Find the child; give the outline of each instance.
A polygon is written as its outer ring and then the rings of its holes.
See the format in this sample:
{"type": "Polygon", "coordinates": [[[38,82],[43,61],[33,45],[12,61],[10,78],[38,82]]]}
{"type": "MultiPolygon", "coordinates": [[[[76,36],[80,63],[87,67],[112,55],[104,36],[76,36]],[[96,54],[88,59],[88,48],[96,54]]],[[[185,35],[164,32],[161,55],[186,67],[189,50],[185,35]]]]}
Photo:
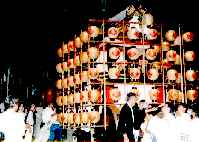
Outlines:
{"type": "Polygon", "coordinates": [[[59,121],[57,119],[57,113],[55,113],[51,115],[52,117],[50,131],[49,141],[52,142],[54,142],[54,140],[61,141],[62,139],[62,128],[59,121]]]}

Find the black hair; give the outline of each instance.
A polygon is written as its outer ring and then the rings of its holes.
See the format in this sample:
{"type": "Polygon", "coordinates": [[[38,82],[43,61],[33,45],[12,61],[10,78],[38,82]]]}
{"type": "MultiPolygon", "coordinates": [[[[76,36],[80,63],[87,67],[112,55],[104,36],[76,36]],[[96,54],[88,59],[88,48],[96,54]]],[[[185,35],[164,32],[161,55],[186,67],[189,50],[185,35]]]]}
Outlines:
{"type": "Polygon", "coordinates": [[[136,94],[132,92],[131,92],[127,94],[127,102],[132,96],[136,96],[136,94]]]}
{"type": "Polygon", "coordinates": [[[141,100],[138,102],[147,102],[145,100],[141,100]]]}

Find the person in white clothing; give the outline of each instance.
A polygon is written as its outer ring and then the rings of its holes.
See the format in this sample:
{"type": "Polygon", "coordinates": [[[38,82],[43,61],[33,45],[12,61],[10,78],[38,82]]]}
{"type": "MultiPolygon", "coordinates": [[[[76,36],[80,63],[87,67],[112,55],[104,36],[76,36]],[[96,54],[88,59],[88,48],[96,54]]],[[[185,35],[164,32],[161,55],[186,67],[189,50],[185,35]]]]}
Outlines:
{"type": "Polygon", "coordinates": [[[36,140],[38,138],[41,124],[42,122],[42,115],[43,107],[38,107],[40,106],[36,107],[36,115],[35,113],[36,117],[36,121],[34,127],[33,135],[35,138],[36,140]]]}
{"type": "Polygon", "coordinates": [[[174,128],[175,126],[174,130],[175,128],[175,142],[181,142],[188,141],[189,137],[189,133],[187,128],[189,128],[189,123],[191,119],[189,115],[186,112],[186,108],[184,104],[178,104],[177,109],[177,111],[175,113],[175,120],[174,124],[175,122],[174,128]]]}
{"type": "Polygon", "coordinates": [[[0,131],[4,133],[5,137],[5,138],[4,142],[23,142],[23,138],[25,130],[26,125],[25,124],[23,119],[20,115],[19,116],[17,111],[19,106],[18,101],[17,99],[12,99],[9,103],[9,108],[4,112],[0,115],[0,131]]]}
{"type": "Polygon", "coordinates": [[[156,112],[158,113],[153,117],[149,121],[147,128],[147,130],[151,133],[152,137],[152,142],[154,141],[157,142],[168,142],[173,141],[171,137],[171,133],[170,131],[172,127],[169,124],[170,121],[166,119],[166,115],[164,114],[166,114],[168,110],[167,106],[162,106],[162,105],[158,107],[156,112]]]}
{"type": "Polygon", "coordinates": [[[33,130],[34,120],[33,113],[34,113],[36,108],[34,104],[33,103],[30,107],[30,108],[25,119],[25,123],[28,125],[28,129],[26,131],[25,138],[25,142],[32,142],[33,130]]]}
{"type": "Polygon", "coordinates": [[[42,112],[42,121],[43,125],[41,129],[40,130],[38,138],[35,139],[36,142],[47,142],[50,135],[51,119],[52,115],[56,112],[55,111],[54,107],[52,103],[50,103],[42,112]]]}
{"type": "Polygon", "coordinates": [[[189,125],[188,130],[189,128],[189,133],[191,141],[192,142],[198,142],[198,138],[199,126],[199,118],[197,114],[198,112],[198,110],[194,108],[193,110],[192,108],[192,115],[191,113],[192,118],[189,125]]]}

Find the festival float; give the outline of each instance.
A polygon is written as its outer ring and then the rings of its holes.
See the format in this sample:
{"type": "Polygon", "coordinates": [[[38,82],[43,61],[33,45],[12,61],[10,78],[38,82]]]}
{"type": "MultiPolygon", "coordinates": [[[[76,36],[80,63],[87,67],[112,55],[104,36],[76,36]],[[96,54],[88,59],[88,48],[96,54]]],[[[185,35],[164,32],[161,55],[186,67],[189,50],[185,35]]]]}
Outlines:
{"type": "Polygon", "coordinates": [[[158,104],[168,102],[175,104],[180,102],[187,103],[194,103],[198,97],[198,67],[195,46],[193,43],[195,35],[194,31],[187,31],[183,29],[183,25],[156,24],[150,12],[143,8],[137,8],[131,6],[127,8],[126,17],[121,20],[115,20],[114,18],[106,19],[90,19],[86,28],[81,30],[79,35],[77,34],[68,41],[63,41],[62,45],[57,48],[57,63],[56,67],[57,73],[56,90],[57,100],[57,104],[63,111],[63,127],[66,128],[90,127],[88,128],[101,127],[106,127],[107,124],[105,119],[103,125],[97,125],[100,119],[100,115],[104,110],[104,119],[106,116],[106,107],[111,108],[116,121],[121,108],[126,103],[126,94],[130,92],[136,93],[140,100],[144,99],[149,104],[158,104]]]}

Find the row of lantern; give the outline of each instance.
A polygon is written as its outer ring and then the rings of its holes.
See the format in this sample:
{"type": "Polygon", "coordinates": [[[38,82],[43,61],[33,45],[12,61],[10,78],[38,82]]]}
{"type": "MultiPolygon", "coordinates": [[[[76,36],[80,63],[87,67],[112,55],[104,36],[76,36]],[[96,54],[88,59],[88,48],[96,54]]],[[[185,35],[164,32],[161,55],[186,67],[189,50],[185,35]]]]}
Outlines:
{"type": "Polygon", "coordinates": [[[99,123],[100,118],[100,114],[99,111],[93,110],[91,111],[83,111],[78,113],[74,112],[70,111],[72,112],[63,113],[59,114],[58,119],[62,124],[68,124],[69,126],[74,125],[78,125],[83,124],[81,125],[96,124],[98,121],[99,123]]]}
{"type": "MultiPolygon", "coordinates": [[[[73,68],[82,64],[80,63],[87,63],[89,62],[89,58],[87,52],[82,52],[82,55],[81,53],[79,58],[79,56],[75,56],[74,59],[69,59],[66,63],[66,61],[59,63],[56,65],[56,69],[58,73],[63,73],[64,71],[67,72],[69,68],[73,68]]],[[[180,64],[180,55],[174,50],[168,50],[166,53],[166,59],[163,60],[163,64],[165,62],[175,61],[173,62],[178,65],[180,64]]],[[[157,46],[154,46],[157,48],[150,48],[146,50],[146,59],[151,60],[155,60],[159,51],[157,46]]],[[[138,59],[141,55],[141,52],[136,48],[131,48],[127,50],[127,54],[129,59],[134,60],[138,59]]],[[[120,49],[116,47],[113,47],[109,49],[109,55],[110,59],[118,59],[121,55],[121,51],[120,49]]],[[[185,61],[191,62],[195,60],[196,56],[194,51],[190,50],[184,53],[184,57],[185,61]]],[[[92,58],[97,58],[98,55],[94,54],[99,52],[92,52],[92,58]]],[[[100,68],[100,64],[99,62],[98,68],[100,68]]],[[[97,47],[93,47],[91,48],[95,48],[97,47]]],[[[97,50],[98,49],[94,50],[97,51],[97,50]]],[[[104,55],[103,52],[102,54],[104,55]]],[[[105,58],[107,58],[106,56],[105,58]]],[[[126,63],[128,63],[127,61],[126,63]]]]}
{"type": "MultiPolygon", "coordinates": [[[[166,89],[166,97],[168,101],[172,101],[181,102],[184,100],[184,95],[181,90],[177,89],[176,90],[174,86],[172,89],[166,89]]],[[[147,92],[150,93],[146,95],[149,95],[150,99],[155,102],[156,102],[161,95],[161,92],[159,87],[154,87],[156,88],[152,88],[151,91],[147,92]]],[[[195,101],[197,99],[198,95],[198,91],[194,89],[187,89],[185,95],[186,99],[193,101],[195,101]]],[[[139,97],[139,90],[135,88],[130,91],[138,95],[139,97]]]]}
{"type": "MultiPolygon", "coordinates": [[[[59,57],[63,57],[64,53],[68,53],[69,51],[74,49],[75,48],[81,48],[83,44],[84,43],[88,42],[88,38],[86,41],[84,36],[87,35],[88,37],[88,33],[84,31],[80,35],[80,37],[77,37],[73,40],[75,41],[69,41],[68,44],[62,44],[64,45],[60,48],[59,48],[57,52],[59,57]]],[[[173,30],[169,30],[166,34],[166,39],[169,41],[174,41],[174,45],[180,45],[181,43],[181,37],[177,36],[179,37],[175,36],[177,35],[175,31],[173,30]]],[[[99,49],[95,47],[92,47],[88,48],[88,54],[84,54],[80,56],[84,56],[80,59],[83,60],[82,58],[85,58],[85,60],[89,58],[93,59],[97,58],[97,57],[99,53],[99,49]]],[[[182,37],[185,40],[183,41],[189,42],[193,41],[193,33],[191,32],[187,32],[183,34],[182,37]]],[[[107,37],[105,41],[106,42],[110,41],[112,40],[107,40],[107,37]]],[[[162,43],[165,44],[167,44],[168,47],[169,42],[168,44],[165,40],[166,43],[162,43]]],[[[113,29],[113,28],[114,27],[110,28],[113,29]]],[[[112,38],[114,37],[112,36],[111,36],[112,38]]]]}
{"type": "MultiPolygon", "coordinates": [[[[56,81],[56,85],[57,89],[61,89],[71,87],[75,87],[73,86],[78,85],[84,82],[89,82],[89,79],[97,79],[103,83],[103,79],[100,79],[99,77],[99,73],[96,68],[95,68],[88,71],[84,71],[79,74],[74,74],[74,76],[71,75],[64,79],[60,79],[56,81]],[[90,74],[89,76],[89,72],[91,72],[90,74]]],[[[141,76],[142,75],[140,67],[129,67],[127,71],[127,76],[123,79],[127,79],[128,75],[132,80],[139,80],[141,76]]],[[[181,81],[181,73],[179,72],[175,69],[168,69],[167,72],[166,76],[169,81],[176,81],[176,83],[180,83],[181,81]]],[[[117,67],[113,67],[109,68],[108,73],[109,80],[110,79],[120,79],[121,75],[122,75],[121,71],[122,71],[120,66],[115,66],[117,67]]],[[[146,73],[146,75],[148,79],[153,81],[157,80],[160,74],[158,68],[152,67],[154,68],[150,68],[146,73]]],[[[198,78],[198,73],[193,69],[186,70],[185,77],[186,80],[191,82],[197,80],[198,78]]]]}
{"type": "MultiPolygon", "coordinates": [[[[100,89],[88,89],[90,90],[85,90],[72,93],[69,93],[69,95],[65,95],[65,96],[58,95],[56,99],[56,102],[58,106],[69,105],[84,103],[84,104],[89,103],[93,103],[93,104],[97,103],[98,104],[102,103],[103,99],[102,92],[100,89]]],[[[109,98],[108,102],[113,103],[113,102],[117,102],[120,98],[121,97],[121,93],[119,89],[115,87],[111,87],[109,91],[109,97],[107,96],[105,96],[109,98]]]]}
{"type": "Polygon", "coordinates": [[[57,96],[56,101],[56,102],[58,106],[67,105],[73,105],[75,103],[85,103],[89,102],[94,103],[102,103],[102,95],[100,90],[98,89],[90,89],[88,90],[80,91],[73,93],[69,93],[69,95],[63,96],[57,96]]]}
{"type": "MultiPolygon", "coordinates": [[[[167,93],[168,99],[169,101],[173,101],[182,102],[184,99],[184,94],[182,93],[183,92],[177,89],[169,89],[167,93]]],[[[191,90],[187,90],[185,96],[187,99],[193,101],[197,99],[198,95],[198,91],[193,89],[189,89],[191,90]]]]}

